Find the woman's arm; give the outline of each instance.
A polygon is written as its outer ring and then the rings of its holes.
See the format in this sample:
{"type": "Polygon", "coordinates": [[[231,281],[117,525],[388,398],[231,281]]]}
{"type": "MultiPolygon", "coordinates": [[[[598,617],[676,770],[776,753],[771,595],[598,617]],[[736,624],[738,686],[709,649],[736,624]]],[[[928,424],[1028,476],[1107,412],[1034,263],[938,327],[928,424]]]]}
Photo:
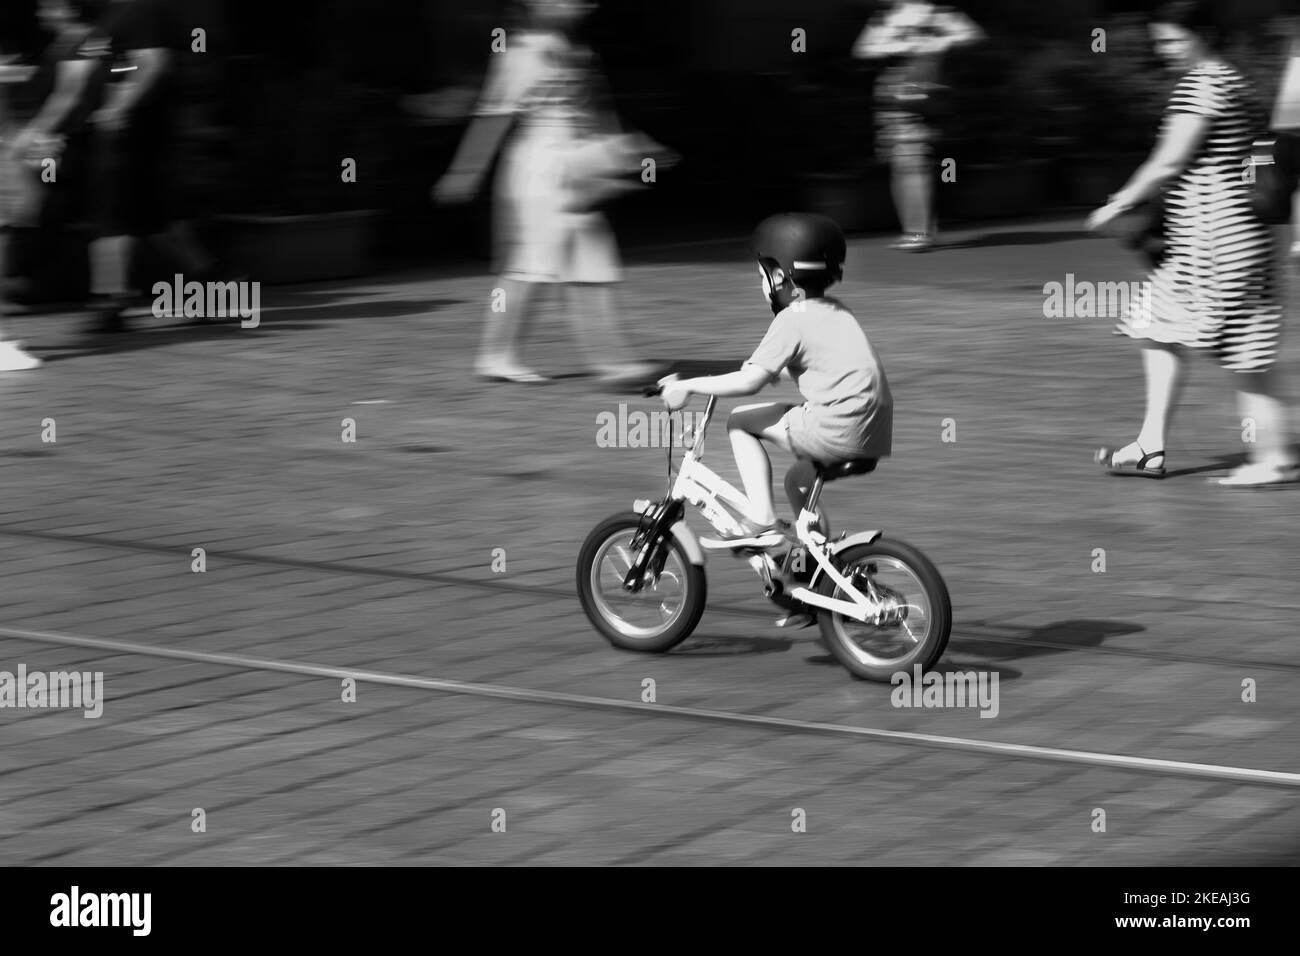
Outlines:
{"type": "Polygon", "coordinates": [[[479,116],[472,120],[458,148],[447,175],[480,177],[490,164],[511,126],[514,117],[506,115],[479,116]]]}
{"type": "Polygon", "coordinates": [[[62,126],[84,92],[91,73],[98,64],[94,60],[63,60],[57,66],[55,86],[37,114],[28,124],[24,134],[30,136],[58,135],[62,130],[62,126]]]}
{"type": "Polygon", "coordinates": [[[1138,168],[1124,187],[1110,198],[1109,202],[1091,214],[1087,222],[1087,228],[1093,230],[1103,227],[1127,210],[1156,195],[1163,186],[1186,169],[1199,150],[1209,130],[1210,122],[1206,116],[1182,112],[1171,114],[1162,131],[1160,139],[1147,160],[1138,168]]]}
{"type": "Polygon", "coordinates": [[[490,60],[489,70],[476,108],[475,115],[460,142],[450,167],[433,189],[434,198],[441,202],[466,201],[472,197],[511,128],[529,90],[545,78],[544,50],[536,44],[525,44],[490,60]]]}
{"type": "Polygon", "coordinates": [[[890,11],[881,19],[870,22],[864,29],[856,41],[852,54],[855,58],[872,60],[902,55],[910,51],[910,47],[904,38],[897,11],[890,11]]]}
{"type": "Polygon", "coordinates": [[[103,105],[90,121],[111,130],[120,128],[130,121],[130,114],[142,100],[150,94],[162,83],[171,61],[170,51],[161,47],[132,49],[128,54],[127,77],[108,87],[103,105]]]}
{"type": "Polygon", "coordinates": [[[918,52],[931,54],[945,52],[950,49],[975,43],[985,38],[985,33],[974,20],[959,11],[948,9],[935,11],[929,25],[936,31],[935,35],[928,36],[921,41],[918,52]]]}
{"type": "Polygon", "coordinates": [[[1149,158],[1133,175],[1125,186],[1111,198],[1111,202],[1123,209],[1135,206],[1157,194],[1162,187],[1185,170],[1201,148],[1210,125],[1208,117],[1190,113],[1173,113],[1170,118],[1149,158]]]}

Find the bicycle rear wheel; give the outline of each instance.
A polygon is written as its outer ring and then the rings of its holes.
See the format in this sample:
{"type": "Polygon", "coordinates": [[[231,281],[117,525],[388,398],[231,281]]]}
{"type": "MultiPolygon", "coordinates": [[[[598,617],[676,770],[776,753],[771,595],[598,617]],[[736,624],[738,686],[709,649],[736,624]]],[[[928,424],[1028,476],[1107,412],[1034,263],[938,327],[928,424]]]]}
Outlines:
{"type": "MultiPolygon", "coordinates": [[[[936,568],[919,550],[898,540],[880,539],[872,543],[850,547],[835,557],[836,568],[862,592],[876,594],[886,610],[886,620],[879,624],[863,623],[828,610],[819,611],[819,624],[824,641],[835,658],[857,678],[887,682],[899,671],[909,672],[919,663],[924,671],[931,669],[944,653],[950,635],[952,612],[947,586],[936,568]]],[[[816,589],[822,594],[842,600],[851,600],[833,580],[823,574],[816,589]]]]}

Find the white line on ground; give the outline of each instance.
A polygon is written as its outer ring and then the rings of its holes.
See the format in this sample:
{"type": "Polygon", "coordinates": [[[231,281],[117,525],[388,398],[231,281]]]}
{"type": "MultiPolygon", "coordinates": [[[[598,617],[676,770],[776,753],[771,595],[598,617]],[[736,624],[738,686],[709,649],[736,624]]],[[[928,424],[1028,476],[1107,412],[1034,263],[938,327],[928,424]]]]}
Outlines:
{"type": "Polygon", "coordinates": [[[906,744],[1023,759],[1092,765],[1133,771],[1233,781],[1252,784],[1300,788],[1300,773],[1205,764],[1018,744],[762,716],[549,691],[405,675],[240,655],[169,648],[118,640],[0,627],[0,637],[205,663],[236,668],[275,671],[426,690],[544,704],[561,704],[760,727],[790,732],[827,733],[865,738],[887,743],[906,744]]]}

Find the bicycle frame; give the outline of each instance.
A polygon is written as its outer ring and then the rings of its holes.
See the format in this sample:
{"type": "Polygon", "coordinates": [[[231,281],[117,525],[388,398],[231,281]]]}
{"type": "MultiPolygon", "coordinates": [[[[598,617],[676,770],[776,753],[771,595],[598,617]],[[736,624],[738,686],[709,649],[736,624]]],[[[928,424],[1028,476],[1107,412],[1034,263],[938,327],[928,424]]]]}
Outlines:
{"type": "MultiPolygon", "coordinates": [[[[690,503],[720,534],[733,534],[744,531],[731,509],[746,517],[751,517],[751,504],[744,494],[703,464],[702,450],[718,397],[711,395],[696,427],[691,448],[684,453],[667,500],[661,503],[638,499],[633,509],[644,515],[663,505],[659,518],[671,520],[671,532],[682,544],[693,564],[703,564],[703,551],[683,518],[682,503],[690,503]]],[[[818,565],[807,585],[790,591],[788,595],[806,605],[827,609],[861,622],[879,623],[882,619],[881,604],[861,592],[833,566],[832,556],[845,548],[875,541],[883,533],[878,530],[842,536],[833,543],[811,526],[818,518],[815,510],[823,483],[818,477],[796,522],[796,538],[818,565]],[[822,574],[828,575],[851,600],[847,601],[820,594],[815,590],[822,574]]],[[[748,555],[748,562],[764,582],[764,590],[769,597],[781,590],[778,580],[782,572],[770,554],[762,552],[748,555]]],[[[629,572],[625,586],[644,572],[649,555],[645,554],[629,572]]],[[[669,529],[660,528],[660,536],[669,529]]]]}

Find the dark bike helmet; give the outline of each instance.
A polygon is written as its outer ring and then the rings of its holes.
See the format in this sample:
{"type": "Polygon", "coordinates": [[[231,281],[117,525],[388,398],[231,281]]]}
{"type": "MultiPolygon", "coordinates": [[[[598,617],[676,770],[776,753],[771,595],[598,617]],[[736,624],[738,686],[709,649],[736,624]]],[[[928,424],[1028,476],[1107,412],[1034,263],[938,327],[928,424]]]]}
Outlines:
{"type": "Polygon", "coordinates": [[[815,289],[818,293],[842,278],[846,252],[846,241],[838,224],[827,216],[803,213],[786,213],[769,217],[757,227],[752,241],[754,252],[772,287],[771,305],[778,312],[799,296],[795,289],[815,289]]]}

